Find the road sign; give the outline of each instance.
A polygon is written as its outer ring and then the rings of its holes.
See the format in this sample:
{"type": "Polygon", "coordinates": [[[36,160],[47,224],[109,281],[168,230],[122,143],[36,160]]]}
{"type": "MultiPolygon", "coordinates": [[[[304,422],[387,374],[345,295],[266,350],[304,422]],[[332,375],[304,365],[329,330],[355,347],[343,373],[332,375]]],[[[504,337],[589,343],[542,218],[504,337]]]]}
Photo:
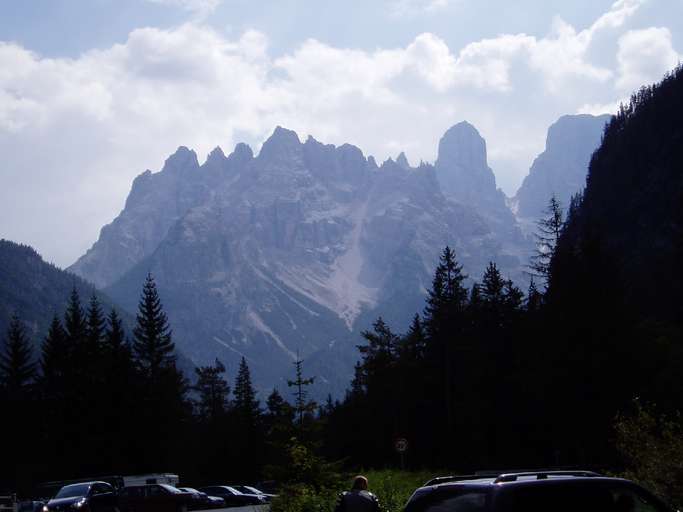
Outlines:
{"type": "Polygon", "coordinates": [[[408,443],[407,439],[403,438],[398,438],[395,442],[395,447],[396,451],[400,453],[404,453],[408,448],[408,443]]]}

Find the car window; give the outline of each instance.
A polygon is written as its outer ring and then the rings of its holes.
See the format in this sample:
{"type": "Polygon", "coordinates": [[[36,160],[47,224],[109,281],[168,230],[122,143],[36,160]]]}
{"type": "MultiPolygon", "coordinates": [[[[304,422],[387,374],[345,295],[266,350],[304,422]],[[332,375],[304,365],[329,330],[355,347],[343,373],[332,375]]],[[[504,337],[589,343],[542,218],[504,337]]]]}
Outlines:
{"type": "Polygon", "coordinates": [[[103,494],[112,492],[112,488],[109,485],[102,483],[98,484],[94,484],[93,487],[93,494],[103,494]]]}
{"type": "Polygon", "coordinates": [[[159,485],[149,485],[147,488],[147,495],[150,496],[158,496],[163,494],[163,492],[159,485]]]}
{"type": "Polygon", "coordinates": [[[87,496],[90,488],[90,484],[76,484],[63,487],[57,494],[54,498],[65,498],[74,497],[87,496]]]}

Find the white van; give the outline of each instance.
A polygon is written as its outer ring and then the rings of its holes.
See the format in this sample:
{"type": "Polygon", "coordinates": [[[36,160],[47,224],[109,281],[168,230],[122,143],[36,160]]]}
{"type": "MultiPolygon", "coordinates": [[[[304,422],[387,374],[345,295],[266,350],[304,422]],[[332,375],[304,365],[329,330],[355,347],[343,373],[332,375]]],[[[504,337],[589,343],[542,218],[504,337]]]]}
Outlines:
{"type": "Polygon", "coordinates": [[[160,473],[156,474],[148,474],[127,476],[123,476],[123,480],[124,486],[135,486],[153,484],[167,484],[176,487],[179,482],[179,477],[177,474],[165,473],[160,473]]]}

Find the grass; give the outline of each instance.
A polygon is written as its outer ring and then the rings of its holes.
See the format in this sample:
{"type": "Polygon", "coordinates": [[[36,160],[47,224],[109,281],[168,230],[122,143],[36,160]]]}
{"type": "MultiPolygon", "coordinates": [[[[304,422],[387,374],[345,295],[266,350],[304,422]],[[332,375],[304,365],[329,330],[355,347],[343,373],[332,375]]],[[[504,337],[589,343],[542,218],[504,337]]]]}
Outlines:
{"type": "Polygon", "coordinates": [[[421,486],[436,475],[434,472],[418,471],[420,472],[413,472],[394,470],[375,470],[364,473],[369,481],[369,490],[378,496],[383,512],[400,512],[408,499],[415,489],[421,486]]]}
{"type": "MultiPolygon", "coordinates": [[[[358,472],[368,478],[370,491],[378,497],[382,512],[401,512],[406,502],[414,490],[436,475],[436,473],[423,471],[413,472],[394,470],[369,470],[358,472]]],[[[310,487],[300,486],[293,486],[283,490],[280,495],[273,503],[272,512],[333,512],[340,493],[350,489],[354,474],[339,483],[338,488],[314,493],[310,487]]]]}

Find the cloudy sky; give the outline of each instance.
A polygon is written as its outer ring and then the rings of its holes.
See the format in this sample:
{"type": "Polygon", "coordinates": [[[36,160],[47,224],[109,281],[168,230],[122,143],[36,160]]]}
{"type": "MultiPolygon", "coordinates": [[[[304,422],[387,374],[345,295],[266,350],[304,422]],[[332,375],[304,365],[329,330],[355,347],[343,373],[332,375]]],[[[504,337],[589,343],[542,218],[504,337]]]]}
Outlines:
{"type": "Polygon", "coordinates": [[[473,123],[487,140],[490,163],[504,192],[513,196],[535,156],[543,149],[547,127],[564,113],[609,113],[638,86],[655,81],[680,61],[683,50],[683,0],[332,0],[0,0],[0,237],[33,245],[45,258],[61,266],[69,265],[95,241],[101,228],[119,213],[134,177],[146,169],[159,170],[166,156],[182,144],[196,150],[201,161],[218,144],[228,153],[237,142],[246,141],[256,150],[277,124],[296,130],[303,140],[309,133],[325,143],[351,142],[381,161],[404,150],[412,164],[434,160],[438,139],[448,127],[464,119],[473,123]]]}

